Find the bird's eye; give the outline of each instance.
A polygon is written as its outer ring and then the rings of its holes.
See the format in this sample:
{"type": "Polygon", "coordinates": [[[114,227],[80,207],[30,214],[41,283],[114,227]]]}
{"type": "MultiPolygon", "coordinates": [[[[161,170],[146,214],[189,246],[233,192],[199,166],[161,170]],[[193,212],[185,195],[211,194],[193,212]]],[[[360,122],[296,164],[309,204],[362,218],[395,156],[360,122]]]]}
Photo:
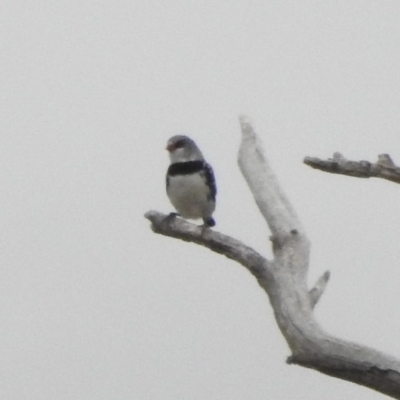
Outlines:
{"type": "Polygon", "coordinates": [[[181,139],[176,142],[174,147],[177,149],[177,148],[181,148],[185,146],[186,143],[185,139],[181,139]]]}

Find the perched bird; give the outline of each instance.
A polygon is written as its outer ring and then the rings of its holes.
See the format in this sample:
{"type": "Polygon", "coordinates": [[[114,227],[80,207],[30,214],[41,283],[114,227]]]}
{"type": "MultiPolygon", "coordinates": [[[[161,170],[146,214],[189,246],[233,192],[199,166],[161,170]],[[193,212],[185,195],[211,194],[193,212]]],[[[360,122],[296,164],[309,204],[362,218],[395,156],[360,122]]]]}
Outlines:
{"type": "Polygon", "coordinates": [[[203,219],[204,223],[203,227],[211,227],[216,224],[212,216],[216,205],[216,188],[214,174],[212,168],[205,160],[201,152],[194,141],[188,137],[183,135],[177,135],[172,137],[168,140],[166,149],[169,151],[170,161],[170,165],[167,172],[166,181],[166,188],[168,197],[180,216],[190,219],[203,219]]]}

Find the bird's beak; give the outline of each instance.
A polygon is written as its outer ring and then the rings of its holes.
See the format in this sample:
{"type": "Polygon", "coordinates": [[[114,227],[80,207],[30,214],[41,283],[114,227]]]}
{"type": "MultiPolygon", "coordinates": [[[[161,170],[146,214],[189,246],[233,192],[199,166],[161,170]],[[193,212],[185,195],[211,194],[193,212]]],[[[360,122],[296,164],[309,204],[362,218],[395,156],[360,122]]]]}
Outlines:
{"type": "Polygon", "coordinates": [[[170,152],[172,151],[174,147],[173,144],[174,143],[167,143],[166,150],[170,152]]]}

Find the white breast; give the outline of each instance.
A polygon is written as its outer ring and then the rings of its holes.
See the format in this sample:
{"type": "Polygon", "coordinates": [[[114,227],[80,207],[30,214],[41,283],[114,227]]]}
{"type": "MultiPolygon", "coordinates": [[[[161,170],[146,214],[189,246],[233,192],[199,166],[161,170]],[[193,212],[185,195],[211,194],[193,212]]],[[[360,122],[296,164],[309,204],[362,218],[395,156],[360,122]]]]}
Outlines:
{"type": "Polygon", "coordinates": [[[167,192],[171,202],[182,217],[192,219],[207,218],[211,216],[215,208],[215,204],[209,197],[210,192],[203,178],[197,173],[193,174],[187,175],[177,175],[170,177],[167,192]]]}

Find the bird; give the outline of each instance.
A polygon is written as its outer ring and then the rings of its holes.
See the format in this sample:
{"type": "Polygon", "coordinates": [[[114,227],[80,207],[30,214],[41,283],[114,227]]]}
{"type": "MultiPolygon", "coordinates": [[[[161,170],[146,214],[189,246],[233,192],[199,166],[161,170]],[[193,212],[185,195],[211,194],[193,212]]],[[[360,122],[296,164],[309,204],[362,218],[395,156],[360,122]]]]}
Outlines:
{"type": "Polygon", "coordinates": [[[215,226],[215,221],[212,215],[215,210],[216,204],[216,197],[217,191],[213,169],[205,160],[202,153],[196,144],[194,140],[184,135],[175,135],[168,140],[166,148],[169,152],[170,164],[167,171],[166,178],[166,190],[169,198],[177,213],[171,213],[170,216],[174,216],[178,215],[186,219],[202,219],[204,228],[215,226]]]}

